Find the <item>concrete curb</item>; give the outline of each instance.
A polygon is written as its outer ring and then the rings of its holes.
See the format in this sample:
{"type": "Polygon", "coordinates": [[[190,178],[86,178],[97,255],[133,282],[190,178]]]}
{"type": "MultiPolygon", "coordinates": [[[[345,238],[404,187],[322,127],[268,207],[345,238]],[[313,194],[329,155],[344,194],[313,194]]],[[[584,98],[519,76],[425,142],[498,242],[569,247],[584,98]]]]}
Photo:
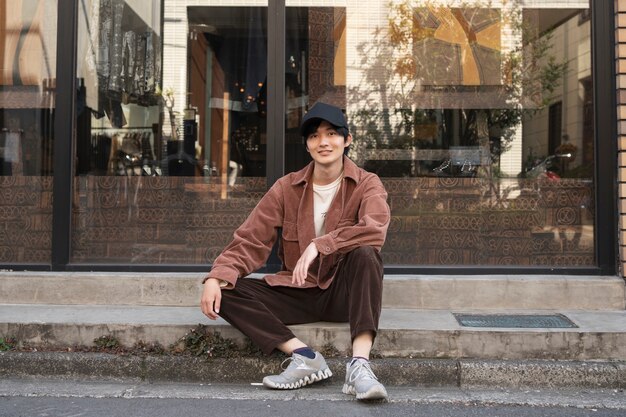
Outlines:
{"type": "MultiPolygon", "coordinates": [[[[279,372],[281,359],[277,357],[217,359],[208,360],[187,356],[151,355],[117,355],[98,353],[60,352],[1,352],[0,357],[0,375],[15,377],[55,377],[69,379],[105,379],[213,383],[241,383],[260,382],[265,375],[279,372]]],[[[626,389],[626,361],[538,361],[423,359],[387,358],[374,360],[372,366],[380,380],[391,386],[457,387],[464,388],[544,388],[626,389]]],[[[328,363],[334,374],[333,380],[344,380],[346,359],[329,358],[328,363]]]]}

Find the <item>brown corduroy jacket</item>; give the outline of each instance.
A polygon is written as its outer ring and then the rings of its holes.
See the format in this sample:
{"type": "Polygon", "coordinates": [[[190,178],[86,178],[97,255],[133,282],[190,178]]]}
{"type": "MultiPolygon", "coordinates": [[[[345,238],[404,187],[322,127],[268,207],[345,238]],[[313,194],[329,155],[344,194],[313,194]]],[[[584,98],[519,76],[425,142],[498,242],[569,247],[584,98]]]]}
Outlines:
{"type": "Polygon", "coordinates": [[[344,179],[327,213],[325,222],[326,234],[316,238],[314,227],[312,182],[313,162],[300,171],[288,174],[277,181],[259,202],[242,225],[235,231],[233,240],[216,259],[210,272],[205,279],[216,278],[226,281],[229,289],[235,286],[238,278],[244,277],[258,269],[264,264],[278,236],[278,230],[282,228],[279,256],[283,264],[281,272],[263,277],[271,285],[292,286],[292,272],[301,254],[310,243],[314,242],[320,254],[310,267],[305,284],[302,288],[319,287],[324,289],[329,286],[344,255],[359,246],[371,246],[380,251],[385,239],[390,220],[390,211],[387,201],[387,193],[378,176],[362,169],[344,156],[344,179]]]}

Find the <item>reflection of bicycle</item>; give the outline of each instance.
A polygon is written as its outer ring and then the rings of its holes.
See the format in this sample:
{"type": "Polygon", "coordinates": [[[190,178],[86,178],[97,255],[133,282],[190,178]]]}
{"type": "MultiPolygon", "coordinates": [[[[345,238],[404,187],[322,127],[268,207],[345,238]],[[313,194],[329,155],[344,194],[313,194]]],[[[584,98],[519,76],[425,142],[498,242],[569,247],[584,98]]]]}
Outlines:
{"type": "Polygon", "coordinates": [[[486,163],[484,150],[477,146],[451,146],[449,149],[449,158],[443,160],[439,166],[435,167],[432,171],[433,175],[437,176],[476,177],[477,170],[481,165],[486,163]]]}
{"type": "Polygon", "coordinates": [[[461,162],[460,168],[452,170],[455,166],[460,164],[454,164],[451,159],[445,159],[439,166],[435,167],[432,171],[433,175],[438,176],[451,176],[455,174],[462,177],[474,177],[476,174],[476,170],[477,166],[471,161],[466,159],[461,162]]]}
{"type": "Polygon", "coordinates": [[[530,168],[525,171],[523,177],[528,178],[535,179],[539,179],[543,178],[553,180],[559,180],[561,177],[557,173],[549,169],[553,166],[555,159],[566,158],[571,158],[573,154],[569,153],[563,154],[554,154],[548,156],[542,160],[538,160],[534,166],[530,168]]]}

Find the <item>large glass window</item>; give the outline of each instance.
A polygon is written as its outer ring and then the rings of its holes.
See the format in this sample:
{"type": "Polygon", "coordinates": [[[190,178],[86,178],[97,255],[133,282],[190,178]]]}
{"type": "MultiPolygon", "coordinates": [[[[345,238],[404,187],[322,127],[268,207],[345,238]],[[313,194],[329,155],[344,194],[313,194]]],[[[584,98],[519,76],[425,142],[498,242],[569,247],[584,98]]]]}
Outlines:
{"type": "Polygon", "coordinates": [[[56,62],[57,0],[1,0],[0,5],[0,262],[12,264],[47,264],[51,263],[52,195],[52,158],[56,62]]]}
{"type": "MultiPolygon", "coordinates": [[[[295,171],[310,161],[297,130],[303,114],[318,100],[345,108],[355,140],[349,155],[359,166],[379,174],[389,191],[392,219],[383,255],[386,265],[490,266],[505,265],[554,267],[594,266],[594,89],[591,68],[591,30],[589,2],[568,0],[499,2],[430,0],[342,0],[321,2],[290,0],[286,2],[284,73],[285,172],[295,171]]],[[[267,108],[267,0],[150,0],[86,0],[79,2],[77,125],[71,263],[210,264],[267,189],[267,150],[280,138],[267,138],[267,119],[276,120],[276,109],[267,108]]],[[[49,92],[54,80],[50,73],[51,46],[40,40],[40,64],[22,68],[18,87],[14,63],[4,65],[3,101],[37,88],[41,100],[26,112],[3,105],[4,137],[23,129],[21,143],[38,143],[35,147],[21,146],[21,157],[10,149],[15,140],[4,138],[4,190],[15,190],[16,174],[32,176],[37,188],[19,183],[29,192],[51,186],[43,177],[50,173],[49,92]],[[40,68],[39,79],[26,72],[40,68]]],[[[24,33],[20,16],[17,32],[6,29],[4,58],[37,42],[10,33],[24,33]]],[[[4,15],[36,16],[51,3],[23,0],[4,15]]],[[[34,214],[27,228],[10,220],[17,207],[6,211],[6,229],[46,230],[42,218],[34,214]]],[[[42,191],[40,200],[27,199],[38,211],[49,209],[50,197],[42,191]]],[[[41,33],[53,33],[38,16],[28,22],[41,33]]],[[[26,199],[10,193],[6,201],[26,199]]]]}
{"type": "Polygon", "coordinates": [[[594,266],[594,156],[590,10],[588,1],[481,2],[402,0],[389,2],[354,0],[330,2],[334,7],[317,7],[316,2],[292,0],[287,2],[286,92],[287,96],[286,137],[287,170],[296,170],[308,161],[296,132],[303,113],[318,100],[336,105],[346,110],[355,140],[349,156],[361,166],[380,175],[389,191],[392,219],[383,255],[386,264],[446,265],[594,266]]]}
{"type": "Polygon", "coordinates": [[[266,190],[266,148],[267,2],[230,2],[226,8],[221,1],[152,0],[88,0],[81,2],[78,73],[81,81],[77,142],[77,162],[72,240],[72,263],[165,263],[204,264],[212,262],[266,190]]]}

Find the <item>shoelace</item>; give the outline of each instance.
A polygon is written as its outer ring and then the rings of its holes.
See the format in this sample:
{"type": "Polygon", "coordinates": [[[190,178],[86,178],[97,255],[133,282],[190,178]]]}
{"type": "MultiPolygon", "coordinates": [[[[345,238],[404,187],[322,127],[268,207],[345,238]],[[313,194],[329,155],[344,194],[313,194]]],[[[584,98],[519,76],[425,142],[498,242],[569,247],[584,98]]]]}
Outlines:
{"type": "Polygon", "coordinates": [[[292,356],[287,358],[281,363],[281,369],[284,370],[288,369],[292,364],[296,366],[297,366],[304,363],[303,359],[300,357],[296,357],[292,356]],[[286,366],[283,366],[287,363],[290,363],[286,366]]]}
{"type": "Polygon", "coordinates": [[[354,369],[351,370],[349,378],[349,382],[351,383],[362,377],[362,378],[376,380],[377,382],[377,378],[370,367],[370,363],[365,361],[358,361],[353,365],[354,369]]]}

